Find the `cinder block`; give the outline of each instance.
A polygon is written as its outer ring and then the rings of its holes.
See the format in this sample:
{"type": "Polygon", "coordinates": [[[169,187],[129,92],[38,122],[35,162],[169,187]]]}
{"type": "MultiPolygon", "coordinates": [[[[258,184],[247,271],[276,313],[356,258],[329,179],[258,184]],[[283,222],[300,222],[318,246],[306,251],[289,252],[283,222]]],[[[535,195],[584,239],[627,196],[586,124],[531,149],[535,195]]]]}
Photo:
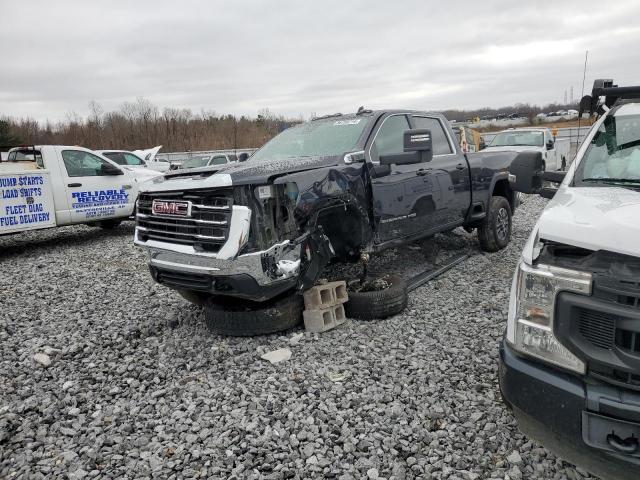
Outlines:
{"type": "Polygon", "coordinates": [[[305,307],[308,310],[320,310],[329,307],[335,303],[335,296],[334,287],[327,285],[317,285],[304,292],[303,297],[304,297],[305,307]]]}
{"type": "Polygon", "coordinates": [[[345,281],[340,281],[338,282],[331,282],[335,285],[334,289],[336,298],[336,302],[342,304],[348,302],[348,295],[346,283],[345,281]]]}
{"type": "Polygon", "coordinates": [[[305,310],[303,313],[303,317],[306,330],[310,332],[323,332],[335,327],[336,325],[334,308],[328,308],[330,309],[316,310],[305,310]]]}
{"type": "Polygon", "coordinates": [[[305,308],[308,310],[320,310],[344,303],[348,300],[348,295],[345,281],[337,281],[335,282],[330,282],[325,284],[317,285],[304,292],[304,296],[305,308]]]}
{"type": "Polygon", "coordinates": [[[339,304],[322,310],[305,310],[303,313],[305,328],[307,331],[320,333],[331,329],[345,322],[346,316],[343,304],[339,304]]]}

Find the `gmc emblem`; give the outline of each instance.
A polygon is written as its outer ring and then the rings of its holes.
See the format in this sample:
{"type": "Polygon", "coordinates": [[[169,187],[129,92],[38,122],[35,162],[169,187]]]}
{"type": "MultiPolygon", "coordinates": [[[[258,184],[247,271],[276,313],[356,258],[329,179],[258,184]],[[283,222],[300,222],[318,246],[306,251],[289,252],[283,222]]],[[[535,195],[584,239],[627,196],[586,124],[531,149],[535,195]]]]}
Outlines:
{"type": "Polygon", "coordinates": [[[190,216],[191,214],[190,202],[186,201],[153,200],[152,205],[152,213],[155,215],[162,215],[185,216],[190,216]]]}

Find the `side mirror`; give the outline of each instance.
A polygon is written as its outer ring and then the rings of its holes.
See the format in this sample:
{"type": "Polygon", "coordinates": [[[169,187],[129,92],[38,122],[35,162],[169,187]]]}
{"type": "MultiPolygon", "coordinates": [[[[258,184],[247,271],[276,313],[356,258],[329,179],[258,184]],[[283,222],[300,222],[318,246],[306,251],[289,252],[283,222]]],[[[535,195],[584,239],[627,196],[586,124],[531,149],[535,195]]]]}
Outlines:
{"type": "Polygon", "coordinates": [[[411,129],[404,132],[404,152],[419,152],[420,162],[429,162],[433,159],[432,138],[431,131],[428,129],[411,129]]]}
{"type": "Polygon", "coordinates": [[[552,150],[554,147],[554,142],[553,140],[549,140],[546,145],[546,149],[548,150],[552,150]]]}
{"type": "Polygon", "coordinates": [[[114,176],[119,175],[124,175],[124,172],[119,168],[110,164],[102,164],[101,169],[101,173],[104,175],[114,176]]]}
{"type": "Polygon", "coordinates": [[[379,158],[380,165],[403,165],[421,163],[421,160],[419,152],[404,152],[404,153],[381,155],[379,158]]]}
{"type": "MultiPolygon", "coordinates": [[[[566,175],[566,172],[544,172],[542,176],[543,180],[548,182],[555,183],[562,183],[566,175]]],[[[540,189],[539,194],[541,197],[549,199],[553,198],[558,190],[558,188],[554,187],[544,187],[540,189]]]]}
{"type": "Polygon", "coordinates": [[[482,150],[486,148],[486,143],[483,137],[481,137],[479,141],[479,150],[482,150]]]}
{"type": "Polygon", "coordinates": [[[380,156],[380,165],[402,165],[419,163],[431,161],[433,156],[431,131],[427,129],[412,129],[404,132],[404,152],[395,154],[383,155],[380,156]]]}
{"type": "Polygon", "coordinates": [[[243,162],[247,160],[249,156],[249,154],[245,152],[238,154],[238,162],[243,162]]]}
{"type": "Polygon", "coordinates": [[[512,190],[526,194],[537,193],[541,190],[544,170],[543,165],[542,152],[526,151],[518,153],[512,162],[509,168],[509,180],[512,190]]]}

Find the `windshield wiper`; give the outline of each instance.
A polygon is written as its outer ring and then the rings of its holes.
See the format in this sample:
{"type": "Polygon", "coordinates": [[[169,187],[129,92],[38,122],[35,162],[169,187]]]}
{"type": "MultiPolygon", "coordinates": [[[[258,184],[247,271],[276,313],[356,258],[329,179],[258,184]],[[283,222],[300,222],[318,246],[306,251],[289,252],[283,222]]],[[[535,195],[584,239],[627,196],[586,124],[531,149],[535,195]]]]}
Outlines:
{"type": "Polygon", "coordinates": [[[604,178],[590,178],[582,179],[582,182],[606,183],[610,183],[633,184],[640,185],[640,179],[636,179],[618,178],[602,177],[604,178]]]}

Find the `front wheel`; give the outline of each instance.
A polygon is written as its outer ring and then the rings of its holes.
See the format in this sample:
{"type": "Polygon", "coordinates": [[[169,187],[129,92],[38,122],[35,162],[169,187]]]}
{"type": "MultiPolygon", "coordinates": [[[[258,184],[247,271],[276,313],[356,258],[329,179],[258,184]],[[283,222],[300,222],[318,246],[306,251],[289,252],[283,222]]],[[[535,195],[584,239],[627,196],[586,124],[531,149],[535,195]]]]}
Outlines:
{"type": "Polygon", "coordinates": [[[104,220],[99,222],[98,221],[98,226],[103,229],[107,230],[111,230],[117,228],[123,220],[104,220]]]}
{"type": "Polygon", "coordinates": [[[190,290],[184,290],[180,289],[182,290],[177,290],[177,293],[189,302],[201,307],[204,307],[210,297],[210,295],[203,292],[196,291],[190,290]]]}
{"type": "Polygon", "coordinates": [[[512,213],[510,205],[506,198],[499,196],[493,196],[490,202],[489,209],[482,225],[478,229],[478,238],[481,249],[487,252],[494,252],[502,249],[506,247],[510,240],[512,225],[512,213]]]}

